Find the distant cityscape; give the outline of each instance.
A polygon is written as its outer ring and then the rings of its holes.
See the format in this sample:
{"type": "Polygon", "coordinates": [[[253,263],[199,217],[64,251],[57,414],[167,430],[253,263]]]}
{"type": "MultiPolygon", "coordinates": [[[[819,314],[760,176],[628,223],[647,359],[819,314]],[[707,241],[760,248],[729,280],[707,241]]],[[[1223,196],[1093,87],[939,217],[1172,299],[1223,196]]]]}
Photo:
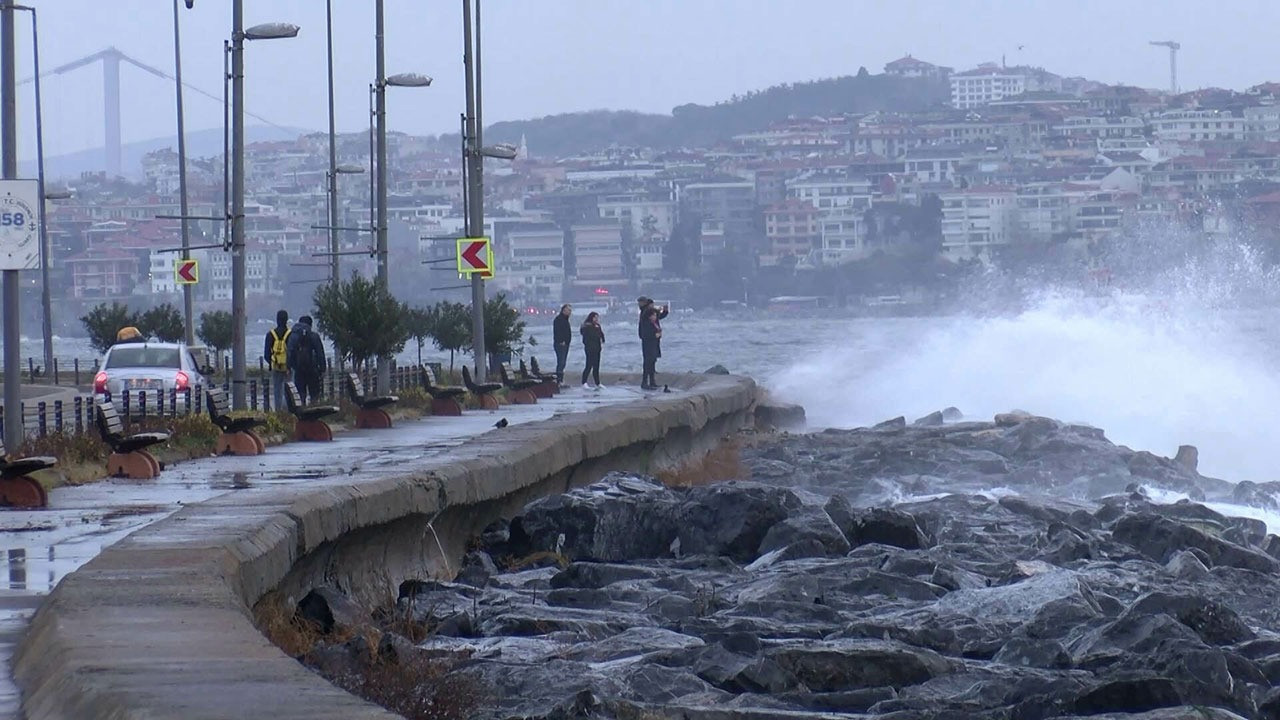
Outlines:
{"type": "MultiPolygon", "coordinates": [[[[1083,274],[1106,272],[1106,248],[1145,228],[1174,228],[1210,239],[1247,234],[1265,244],[1280,232],[1280,82],[1234,90],[1159,91],[1060,76],[1042,68],[991,63],[959,72],[908,55],[885,65],[883,75],[949,92],[949,102],[932,102],[924,109],[901,109],[783,118],[701,147],[667,148],[612,146],[552,158],[522,137],[515,160],[485,162],[486,233],[493,241],[497,271],[488,292],[504,292],[517,306],[542,308],[645,294],[692,306],[739,302],[761,306],[778,296],[838,296],[840,303],[866,303],[878,298],[923,298],[932,291],[928,277],[998,262],[1015,249],[1022,257],[1044,249],[1074,259],[1083,274]],[[853,269],[883,257],[900,257],[944,272],[890,276],[853,269]]],[[[177,155],[172,149],[146,154],[141,183],[91,172],[65,181],[73,197],[51,202],[49,219],[55,292],[64,329],[88,306],[114,300],[140,305],[179,300],[174,270],[180,223],[156,217],[179,214],[177,155]]],[[[307,308],[314,289],[328,278],[328,135],[313,132],[291,141],[250,144],[246,158],[248,291],[251,316],[270,317],[278,307],[307,308]]],[[[451,265],[464,217],[460,154],[434,139],[392,133],[389,140],[391,290],[410,304],[469,298],[451,265]]],[[[366,133],[344,133],[338,137],[338,183],[341,273],[374,273],[370,234],[370,142],[366,133]]],[[[222,157],[188,159],[190,215],[222,216],[222,157]]],[[[199,262],[197,310],[225,306],[231,298],[230,256],[216,246],[193,251],[199,262]]],[[[193,222],[193,245],[221,243],[221,222],[193,222]]]]}

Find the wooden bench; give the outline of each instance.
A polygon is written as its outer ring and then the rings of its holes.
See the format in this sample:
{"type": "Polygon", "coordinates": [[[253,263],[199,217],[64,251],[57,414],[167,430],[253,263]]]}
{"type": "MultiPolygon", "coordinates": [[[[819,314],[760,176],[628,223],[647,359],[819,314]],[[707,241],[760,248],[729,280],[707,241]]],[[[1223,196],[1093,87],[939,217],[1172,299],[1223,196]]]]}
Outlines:
{"type": "Polygon", "coordinates": [[[41,508],[47,506],[48,499],[46,490],[38,480],[29,475],[34,472],[55,466],[58,460],[53,457],[33,456],[10,459],[1,440],[0,443],[0,507],[41,508]]]}
{"type": "Polygon", "coordinates": [[[146,432],[127,435],[121,418],[112,401],[107,399],[99,399],[96,404],[95,419],[101,438],[112,449],[107,461],[108,475],[135,479],[150,479],[157,476],[164,467],[146,448],[168,441],[170,434],[163,432],[146,432]]]}
{"type": "Polygon", "coordinates": [[[467,365],[462,365],[462,374],[465,387],[477,400],[483,409],[496,410],[501,406],[494,393],[503,388],[501,383],[475,383],[467,365]]]}
{"type": "Polygon", "coordinates": [[[206,398],[210,418],[222,431],[216,445],[216,453],[221,454],[246,455],[259,455],[265,453],[265,445],[254,429],[266,423],[265,419],[258,417],[231,417],[231,402],[223,389],[213,387],[206,389],[206,398]]]}
{"type": "Polygon", "coordinates": [[[555,376],[542,374],[537,366],[536,358],[531,358],[531,364],[532,370],[527,367],[523,359],[520,360],[518,371],[519,375],[522,379],[535,381],[539,383],[531,388],[536,397],[545,399],[554,396],[559,390],[559,384],[555,376]]]}
{"type": "Polygon", "coordinates": [[[499,365],[500,378],[503,384],[508,390],[508,396],[513,404],[537,404],[537,394],[534,389],[542,383],[538,380],[513,378],[507,363],[499,365]]]}
{"type": "Polygon", "coordinates": [[[349,398],[356,407],[355,427],[360,428],[383,429],[392,427],[392,419],[384,408],[398,402],[399,398],[393,395],[381,396],[367,396],[364,389],[363,383],[358,374],[351,372],[346,374],[345,383],[349,398]]]}
{"type": "Polygon", "coordinates": [[[468,392],[465,387],[440,385],[432,369],[424,364],[419,367],[422,386],[432,399],[431,406],[432,415],[447,416],[459,416],[463,413],[460,398],[468,392]]]}
{"type": "Polygon", "coordinates": [[[319,441],[323,442],[332,441],[333,437],[331,428],[323,418],[337,414],[340,409],[336,406],[303,406],[300,395],[294,383],[288,381],[285,385],[285,391],[287,409],[296,418],[294,437],[295,441],[319,441]]]}

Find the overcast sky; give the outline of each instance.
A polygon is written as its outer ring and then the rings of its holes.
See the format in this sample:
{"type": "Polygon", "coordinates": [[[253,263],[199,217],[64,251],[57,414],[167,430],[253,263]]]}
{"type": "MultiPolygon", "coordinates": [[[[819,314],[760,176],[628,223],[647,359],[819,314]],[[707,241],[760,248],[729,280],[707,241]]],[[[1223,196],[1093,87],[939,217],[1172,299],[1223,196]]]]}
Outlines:
{"type": "MultiPolygon", "coordinates": [[[[1273,34],[1280,21],[1280,3],[1273,0],[1151,0],[1124,3],[1111,0],[484,0],[485,122],[597,108],[666,112],[685,102],[706,103],[773,84],[855,73],[860,65],[873,72],[904,54],[962,69],[990,60],[1040,65],[1061,74],[1154,87],[1168,85],[1168,51],[1147,45],[1149,40],[1180,40],[1179,70],[1181,87],[1225,86],[1240,89],[1267,79],[1280,79],[1280,51],[1273,34]]],[[[386,0],[388,73],[423,72],[436,78],[431,89],[390,88],[388,114],[390,128],[424,135],[456,130],[463,103],[461,72],[461,0],[386,0]]],[[[268,21],[292,21],[303,29],[297,39],[253,42],[246,49],[247,107],[281,126],[326,128],[325,0],[247,0],[245,26],[268,21]]],[[[173,71],[171,0],[27,0],[39,9],[43,68],[51,69],[112,45],[147,65],[173,71]]],[[[367,128],[367,88],[374,75],[374,0],[334,0],[338,130],[367,128]]],[[[88,67],[47,79],[45,85],[46,153],[56,155],[103,144],[101,70],[88,67]]],[[[193,11],[182,10],[184,75],[187,82],[221,96],[221,46],[230,29],[230,0],[197,0],[193,11]]],[[[174,133],[172,84],[127,66],[122,72],[123,124],[125,142],[174,133]]],[[[188,92],[188,130],[221,127],[221,104],[188,92]]],[[[24,15],[19,21],[19,77],[30,76],[29,26],[24,15]]],[[[21,97],[23,145],[31,143],[30,96],[21,97]]]]}

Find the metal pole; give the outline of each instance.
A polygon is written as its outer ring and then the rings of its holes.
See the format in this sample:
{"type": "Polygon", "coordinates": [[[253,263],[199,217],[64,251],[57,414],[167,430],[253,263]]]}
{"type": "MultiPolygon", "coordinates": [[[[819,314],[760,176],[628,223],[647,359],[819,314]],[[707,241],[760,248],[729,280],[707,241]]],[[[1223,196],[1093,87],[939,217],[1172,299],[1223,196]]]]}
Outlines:
{"type": "MultiPolygon", "coordinates": [[[[463,0],[464,54],[464,71],[466,78],[467,134],[468,138],[464,161],[467,165],[467,181],[468,208],[467,233],[468,237],[480,237],[484,232],[480,145],[478,141],[478,110],[479,102],[478,61],[473,74],[472,55],[472,41],[471,0],[463,0]]],[[[478,274],[473,273],[471,279],[472,301],[472,322],[473,340],[472,347],[475,375],[483,381],[487,375],[484,330],[485,291],[483,281],[478,274]]],[[[478,35],[479,4],[477,0],[476,8],[477,20],[476,34],[477,40],[475,50],[479,50],[478,35]]]]}
{"type": "Polygon", "coordinates": [[[49,375],[52,371],[54,361],[50,272],[51,255],[47,229],[45,189],[45,170],[43,144],[42,110],[37,21],[36,9],[31,6],[33,54],[34,91],[37,156],[38,193],[40,198],[39,211],[40,234],[39,238],[42,285],[41,293],[42,309],[42,336],[45,374],[49,375]]]}
{"type": "MultiPolygon", "coordinates": [[[[384,0],[375,0],[376,70],[375,93],[376,111],[377,189],[377,210],[378,220],[376,228],[377,283],[389,291],[387,200],[387,155],[385,98],[386,90],[384,36],[384,0]]],[[[389,393],[390,379],[390,357],[380,356],[377,363],[377,393],[389,393]]]]}
{"type": "MultiPolygon", "coordinates": [[[[3,341],[4,371],[4,441],[9,452],[19,452],[25,439],[21,407],[20,310],[19,306],[20,288],[19,271],[6,269],[3,273],[3,341]]],[[[0,0],[0,123],[3,127],[0,137],[0,151],[4,179],[17,179],[16,113],[14,5],[13,0],[0,0]]]]}
{"type": "MultiPolygon", "coordinates": [[[[177,128],[178,165],[181,222],[182,260],[190,260],[190,242],[188,221],[189,209],[187,182],[186,149],[185,141],[180,39],[179,8],[179,0],[174,0],[173,7],[174,29],[175,77],[177,128]]],[[[193,296],[194,290],[190,284],[183,284],[184,329],[185,340],[188,345],[195,345],[193,296]]]]}
{"type": "Polygon", "coordinates": [[[246,410],[246,349],[245,345],[246,317],[246,278],[244,224],[245,182],[244,171],[244,129],[243,0],[233,0],[233,30],[231,55],[232,73],[232,156],[235,163],[232,175],[232,249],[232,307],[233,329],[232,368],[232,399],[233,409],[246,410]]]}
{"type": "Polygon", "coordinates": [[[328,211],[330,228],[331,280],[335,284],[340,281],[338,224],[338,197],[336,183],[336,145],[333,47],[332,0],[326,0],[326,11],[328,80],[329,161],[328,211]]]}

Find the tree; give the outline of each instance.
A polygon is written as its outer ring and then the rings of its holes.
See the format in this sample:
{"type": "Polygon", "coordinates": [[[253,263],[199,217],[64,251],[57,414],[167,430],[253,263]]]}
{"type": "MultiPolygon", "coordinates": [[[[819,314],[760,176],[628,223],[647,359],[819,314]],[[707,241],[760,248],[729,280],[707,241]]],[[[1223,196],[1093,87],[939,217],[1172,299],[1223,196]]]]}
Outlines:
{"type": "Polygon", "coordinates": [[[393,296],[384,286],[354,273],[349,280],[321,285],[314,294],[315,315],[320,331],[328,336],[339,356],[349,359],[358,370],[369,360],[384,355],[394,355],[402,350],[410,336],[407,323],[408,307],[393,296]]]}
{"type": "Polygon", "coordinates": [[[184,339],[185,333],[185,325],[183,317],[180,311],[170,303],[164,303],[146,311],[137,318],[139,330],[146,336],[154,338],[164,342],[178,342],[184,339]]]}
{"type": "Polygon", "coordinates": [[[422,350],[426,342],[434,337],[435,315],[432,308],[410,308],[406,317],[406,325],[409,336],[416,341],[418,354],[418,365],[422,364],[422,350]]]}
{"type": "Polygon", "coordinates": [[[485,349],[492,363],[496,356],[517,353],[523,346],[525,322],[517,310],[507,302],[505,294],[500,293],[486,301],[484,309],[484,325],[485,349]]]}
{"type": "Polygon", "coordinates": [[[470,310],[462,304],[445,301],[441,301],[431,308],[433,319],[432,338],[437,349],[450,352],[450,373],[453,369],[455,353],[461,350],[470,343],[471,333],[471,319],[470,310]]]}
{"type": "Polygon", "coordinates": [[[233,342],[233,326],[231,312],[219,310],[211,312],[202,313],[197,335],[202,342],[216,354],[220,354],[230,348],[233,342]]]}
{"type": "Polygon", "coordinates": [[[99,353],[103,353],[114,344],[119,330],[125,327],[139,325],[138,315],[126,306],[113,301],[110,305],[104,303],[96,306],[80,319],[88,335],[91,346],[99,353]]]}

